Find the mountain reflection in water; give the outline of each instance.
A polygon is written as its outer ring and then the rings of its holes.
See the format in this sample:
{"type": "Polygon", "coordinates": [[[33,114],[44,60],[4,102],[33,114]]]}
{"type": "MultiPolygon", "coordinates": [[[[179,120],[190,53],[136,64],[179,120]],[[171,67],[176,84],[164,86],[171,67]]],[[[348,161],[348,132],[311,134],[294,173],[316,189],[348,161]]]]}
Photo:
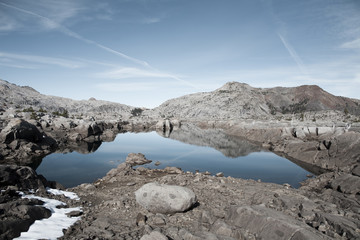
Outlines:
{"type": "Polygon", "coordinates": [[[143,167],[157,168],[161,169],[170,166],[180,167],[185,171],[193,171],[197,170],[201,172],[208,171],[214,174],[222,171],[225,176],[240,177],[246,179],[261,180],[265,182],[288,183],[295,187],[299,187],[299,182],[305,180],[309,172],[290,161],[249,142],[242,138],[228,135],[218,129],[201,129],[193,125],[182,125],[181,129],[175,130],[166,138],[162,136],[162,132],[130,133],[118,134],[113,142],[91,145],[84,143],[82,149],[74,148],[77,152],[55,153],[44,158],[36,171],[50,180],[58,181],[66,187],[72,187],[84,183],[89,183],[104,176],[110,170],[125,160],[129,152],[140,152],[153,162],[143,167]],[[154,165],[156,161],[162,162],[158,167],[154,165]]]}

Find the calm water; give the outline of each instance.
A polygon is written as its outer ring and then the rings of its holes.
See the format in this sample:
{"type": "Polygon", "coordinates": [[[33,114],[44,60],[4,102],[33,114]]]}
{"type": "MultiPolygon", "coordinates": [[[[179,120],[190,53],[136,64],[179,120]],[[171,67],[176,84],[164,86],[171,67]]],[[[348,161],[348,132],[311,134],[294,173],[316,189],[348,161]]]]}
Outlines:
{"type": "Polygon", "coordinates": [[[182,140],[183,141],[162,137],[157,132],[141,133],[130,133],[118,134],[115,141],[101,144],[97,151],[87,154],[83,154],[75,152],[64,154],[56,153],[45,157],[40,165],[37,169],[37,173],[44,175],[49,180],[54,180],[59,182],[66,187],[72,187],[84,183],[90,183],[104,176],[111,169],[116,167],[119,163],[124,162],[128,153],[134,152],[136,153],[140,152],[154,162],[143,166],[153,168],[164,168],[167,166],[176,166],[181,168],[186,171],[208,171],[214,174],[218,172],[223,172],[225,176],[230,176],[256,180],[260,179],[264,182],[285,183],[289,183],[294,187],[298,187],[300,182],[306,179],[307,171],[288,160],[266,151],[241,139],[227,136],[211,130],[203,135],[185,134],[174,134],[170,137],[182,140]],[[153,164],[157,161],[161,161],[161,165],[157,167],[153,164]],[[181,141],[190,142],[185,143],[181,141]]]}

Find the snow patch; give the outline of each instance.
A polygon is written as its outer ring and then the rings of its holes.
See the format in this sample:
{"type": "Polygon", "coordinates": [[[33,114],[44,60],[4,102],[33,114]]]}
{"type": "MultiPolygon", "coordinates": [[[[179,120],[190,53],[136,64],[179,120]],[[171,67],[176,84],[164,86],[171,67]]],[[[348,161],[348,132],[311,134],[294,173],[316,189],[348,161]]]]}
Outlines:
{"type": "Polygon", "coordinates": [[[37,220],[32,224],[27,232],[22,232],[20,237],[14,239],[28,240],[39,239],[56,239],[64,235],[62,230],[68,228],[81,218],[79,217],[74,217],[70,218],[65,214],[75,211],[81,211],[80,207],[70,208],[62,208],[58,209],[57,206],[66,205],[65,203],[54,199],[50,199],[37,196],[33,195],[23,195],[22,198],[35,199],[40,200],[44,202],[43,206],[48,209],[53,213],[49,218],[45,219],[37,220]]]}
{"type": "Polygon", "coordinates": [[[80,200],[80,199],[77,194],[72,192],[66,191],[55,189],[50,188],[46,188],[47,192],[52,194],[55,195],[63,195],[68,198],[75,200],[80,200]]]}

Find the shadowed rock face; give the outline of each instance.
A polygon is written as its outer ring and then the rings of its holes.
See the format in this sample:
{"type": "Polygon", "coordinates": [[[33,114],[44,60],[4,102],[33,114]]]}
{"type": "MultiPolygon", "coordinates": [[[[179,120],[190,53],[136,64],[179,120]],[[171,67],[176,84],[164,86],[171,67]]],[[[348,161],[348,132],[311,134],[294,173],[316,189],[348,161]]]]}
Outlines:
{"type": "MultiPolygon", "coordinates": [[[[226,134],[220,129],[203,129],[193,124],[182,124],[181,128],[176,130],[172,131],[168,138],[180,141],[186,143],[199,146],[205,146],[213,148],[221,152],[225,156],[234,158],[242,156],[246,156],[253,152],[258,152],[263,150],[260,146],[253,144],[246,140],[240,137],[232,136],[226,134]]],[[[162,136],[162,133],[157,132],[162,136]]]]}

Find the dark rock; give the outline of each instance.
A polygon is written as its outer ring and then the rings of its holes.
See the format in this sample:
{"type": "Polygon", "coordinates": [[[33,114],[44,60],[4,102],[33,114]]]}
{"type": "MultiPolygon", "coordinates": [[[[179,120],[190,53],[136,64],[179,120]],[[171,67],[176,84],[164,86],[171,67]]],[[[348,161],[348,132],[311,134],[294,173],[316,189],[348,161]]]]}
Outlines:
{"type": "Polygon", "coordinates": [[[23,166],[9,165],[0,165],[0,187],[11,186],[16,186],[21,190],[44,188],[47,184],[46,180],[38,176],[34,170],[32,168],[23,166]]]}
{"type": "MultiPolygon", "coordinates": [[[[356,176],[360,177],[360,165],[356,165],[352,171],[352,174],[356,176]]],[[[1,159],[1,155],[0,157],[1,159]]]]}
{"type": "Polygon", "coordinates": [[[82,215],[84,213],[81,211],[72,211],[66,214],[68,217],[77,217],[82,215]]]}
{"type": "Polygon", "coordinates": [[[11,121],[10,121],[8,125],[2,130],[0,134],[0,138],[2,138],[4,143],[8,144],[17,139],[23,139],[32,142],[38,142],[42,141],[43,137],[43,134],[39,131],[35,125],[29,123],[24,120],[20,119],[16,119],[11,121]]]}
{"type": "Polygon", "coordinates": [[[42,201],[37,200],[20,199],[16,201],[13,201],[0,205],[0,239],[11,239],[20,236],[20,233],[28,230],[30,226],[34,221],[50,217],[51,215],[51,211],[41,206],[35,206],[38,204],[42,204],[42,201]]]}

